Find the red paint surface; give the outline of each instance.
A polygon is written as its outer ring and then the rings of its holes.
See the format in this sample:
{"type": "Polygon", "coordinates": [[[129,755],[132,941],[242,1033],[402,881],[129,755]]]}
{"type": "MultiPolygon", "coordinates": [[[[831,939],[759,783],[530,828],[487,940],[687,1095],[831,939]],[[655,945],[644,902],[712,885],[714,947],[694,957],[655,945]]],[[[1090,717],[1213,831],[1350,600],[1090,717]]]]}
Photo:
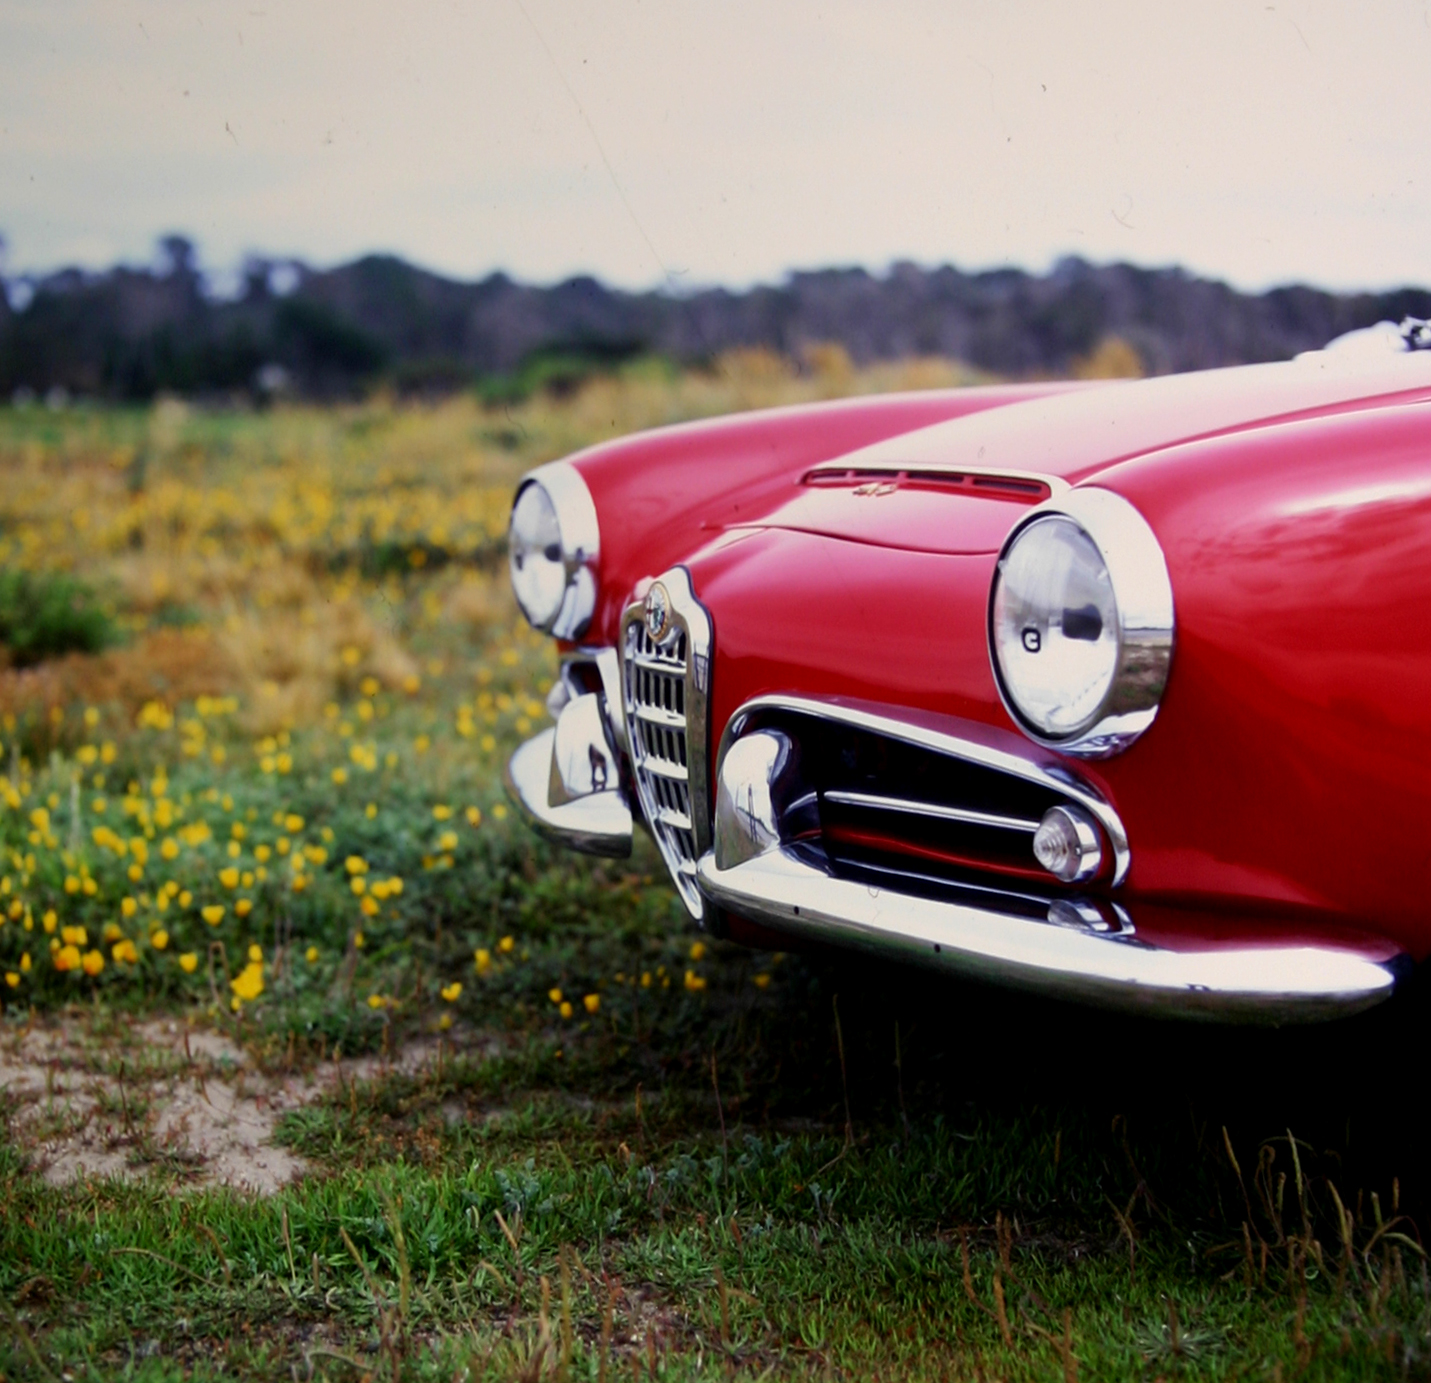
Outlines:
{"type": "MultiPolygon", "coordinates": [[[[1177,642],[1167,695],[1156,723],[1128,752],[1100,763],[1067,762],[1109,796],[1128,830],[1134,863],[1118,898],[1138,906],[1139,927],[1211,945],[1254,932],[1265,938],[1383,936],[1421,959],[1431,951],[1431,584],[1431,360],[1365,375],[1361,398],[1349,398],[1346,378],[1292,365],[1267,394],[1276,425],[1257,427],[1243,371],[1220,375],[1238,398],[1219,406],[1219,375],[1097,390],[980,414],[881,448],[958,466],[982,436],[1008,467],[1029,470],[1060,454],[1066,462],[1046,469],[1122,492],[1150,521],[1166,552],[1177,612],[1177,642]],[[1153,443],[1157,408],[1168,409],[1166,445],[1153,443]]],[[[639,579],[684,560],[715,623],[712,745],[742,702],[765,693],[851,697],[1014,730],[995,690],[985,641],[985,610],[995,551],[1024,505],[958,494],[856,496],[851,489],[796,489],[801,474],[860,432],[919,425],[915,406],[904,400],[854,409],[768,415],[612,445],[581,463],[603,518],[601,641],[610,641],[619,609],[639,579]]],[[[935,396],[926,410],[951,409],[957,396],[935,396]]]]}
{"type": "Polygon", "coordinates": [[[666,428],[598,445],[569,458],[582,474],[597,506],[601,532],[598,606],[583,644],[612,645],[616,640],[621,612],[635,584],[683,560],[724,525],[762,516],[797,493],[800,479],[811,466],[888,437],[975,412],[1080,388],[1062,382],[865,397],[821,404],[760,411],[666,428]]]}

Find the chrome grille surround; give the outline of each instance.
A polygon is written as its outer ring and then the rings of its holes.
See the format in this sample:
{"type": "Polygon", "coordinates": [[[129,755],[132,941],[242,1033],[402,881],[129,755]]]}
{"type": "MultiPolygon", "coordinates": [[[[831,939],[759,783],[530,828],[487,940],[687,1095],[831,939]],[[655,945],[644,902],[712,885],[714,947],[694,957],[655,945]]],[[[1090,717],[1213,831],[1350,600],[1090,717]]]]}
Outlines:
{"type": "Polygon", "coordinates": [[[666,635],[657,643],[647,631],[643,601],[632,602],[623,613],[620,644],[626,734],[640,807],[686,907],[694,918],[702,920],[705,906],[696,881],[696,862],[710,846],[708,751],[708,704],[713,630],[708,613],[696,598],[687,569],[677,566],[659,577],[671,600],[666,635]]]}

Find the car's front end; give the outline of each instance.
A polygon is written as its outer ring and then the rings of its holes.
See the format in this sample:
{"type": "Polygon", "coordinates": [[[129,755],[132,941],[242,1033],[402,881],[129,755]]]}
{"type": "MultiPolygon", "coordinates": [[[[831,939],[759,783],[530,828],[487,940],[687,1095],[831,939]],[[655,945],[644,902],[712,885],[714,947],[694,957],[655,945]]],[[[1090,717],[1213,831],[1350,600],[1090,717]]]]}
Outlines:
{"type": "MultiPolygon", "coordinates": [[[[1381,374],[1318,374],[1318,362],[1053,396],[996,398],[941,424],[907,427],[812,455],[792,442],[780,461],[719,483],[704,468],[683,518],[635,521],[611,497],[661,479],[660,463],[612,452],[533,473],[517,496],[513,577],[528,617],[562,639],[562,677],[550,703],[557,723],[514,755],[508,781],[527,818],[548,836],[594,853],[626,854],[635,823],[651,831],[688,912],[706,927],[752,941],[779,935],[850,946],[1048,994],[1157,1013],[1280,1023],[1350,1014],[1387,998],[1431,943],[1419,881],[1431,804],[1431,733],[1416,706],[1431,704],[1431,649],[1415,613],[1431,595],[1431,474],[1423,441],[1431,378],[1424,358],[1381,374]]],[[[791,438],[818,427],[810,418],[790,420],[791,438]]],[[[718,427],[697,439],[720,452],[718,427]]],[[[749,432],[726,439],[737,456],[749,432]]]]}

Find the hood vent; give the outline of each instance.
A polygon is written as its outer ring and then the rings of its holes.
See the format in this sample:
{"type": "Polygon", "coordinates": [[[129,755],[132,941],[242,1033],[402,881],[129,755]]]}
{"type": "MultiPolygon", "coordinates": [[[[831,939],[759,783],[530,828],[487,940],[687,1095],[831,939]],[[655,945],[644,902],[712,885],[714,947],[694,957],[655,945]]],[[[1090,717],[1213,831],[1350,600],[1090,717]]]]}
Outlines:
{"type": "Polygon", "coordinates": [[[880,495],[900,490],[949,492],[1036,504],[1050,498],[1053,488],[1044,478],[990,473],[909,469],[824,467],[808,472],[803,478],[804,485],[821,488],[850,489],[857,494],[880,495]]]}

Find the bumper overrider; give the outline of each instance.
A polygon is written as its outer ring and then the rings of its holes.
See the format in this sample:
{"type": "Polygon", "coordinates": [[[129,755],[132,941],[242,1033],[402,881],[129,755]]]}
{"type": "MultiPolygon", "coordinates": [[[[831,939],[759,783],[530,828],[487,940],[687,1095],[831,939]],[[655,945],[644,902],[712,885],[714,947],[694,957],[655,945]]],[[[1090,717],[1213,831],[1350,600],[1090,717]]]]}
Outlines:
{"type": "MultiPolygon", "coordinates": [[[[661,578],[673,632],[654,639],[638,604],[626,613],[620,662],[606,649],[599,655],[599,690],[558,698],[558,723],[518,748],[507,769],[508,792],[530,825],[548,839],[591,854],[629,855],[636,817],[652,831],[690,913],[701,921],[721,910],[793,937],[840,945],[1048,996],[1165,1016],[1271,1023],[1313,1021],[1351,1014],[1385,1001],[1410,969],[1409,959],[1387,944],[1245,937],[1154,941],[1139,932],[1137,903],[1116,901],[1131,858],[1127,833],[1113,808],[1055,759],[982,727],[929,720],[892,708],[792,697],[759,697],[730,719],[717,757],[714,820],[707,809],[705,719],[711,663],[710,625],[682,571],[661,578]],[[866,848],[891,821],[903,844],[945,824],[996,860],[1011,841],[1025,851],[1040,812],[1057,810],[1079,825],[1092,843],[1086,885],[1043,887],[1027,876],[923,866],[939,849],[895,856],[866,848]],[[860,738],[877,744],[881,768],[907,760],[906,783],[953,785],[943,793],[900,793],[900,782],[869,793],[832,780],[831,764],[856,754],[860,738]]],[[[567,667],[563,685],[580,690],[567,667]]]]}
{"type": "Polygon", "coordinates": [[[621,859],[631,853],[634,817],[621,783],[618,760],[606,729],[608,721],[601,692],[572,696],[559,711],[557,723],[521,745],[507,764],[506,779],[507,792],[530,827],[546,839],[585,853],[621,859]]]}

